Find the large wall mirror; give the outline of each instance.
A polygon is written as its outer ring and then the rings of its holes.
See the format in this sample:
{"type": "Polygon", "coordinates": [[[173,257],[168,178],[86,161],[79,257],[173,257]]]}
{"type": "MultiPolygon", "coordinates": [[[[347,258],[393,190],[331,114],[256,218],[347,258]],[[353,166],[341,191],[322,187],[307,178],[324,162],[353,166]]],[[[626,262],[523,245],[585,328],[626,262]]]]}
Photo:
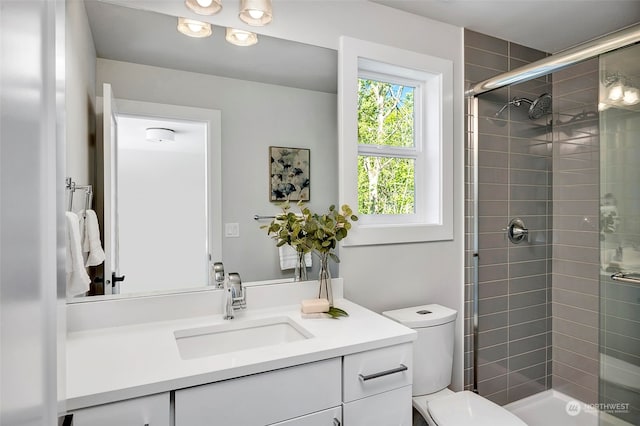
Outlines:
{"type": "MultiPolygon", "coordinates": [[[[281,270],[277,248],[260,227],[269,221],[254,221],[254,215],[270,216],[279,213],[278,205],[269,201],[269,146],[309,148],[311,161],[311,208],[321,210],[337,202],[337,113],[336,90],[337,51],[257,34],[260,42],[250,47],[237,47],[225,41],[225,28],[213,25],[213,36],[200,39],[186,37],[177,31],[177,17],[137,8],[96,0],[84,1],[85,18],[95,46],[95,74],[85,76],[95,87],[95,107],[100,113],[104,82],[111,85],[116,103],[180,107],[219,112],[220,158],[211,158],[203,148],[201,136],[183,146],[166,146],[152,154],[136,144],[141,141],[126,141],[130,151],[121,158],[118,197],[128,205],[118,212],[121,224],[120,253],[128,259],[120,265],[120,273],[127,277],[121,285],[121,294],[136,294],[207,286],[209,261],[223,260],[227,272],[237,271],[245,282],[292,278],[293,270],[281,270]],[[189,238],[179,238],[187,223],[196,232],[189,238]],[[213,194],[211,176],[220,178],[220,192],[213,194]],[[184,259],[167,253],[176,249],[183,255],[195,251],[184,259]],[[143,221],[137,226],[132,214],[143,221]],[[153,285],[164,277],[161,287],[153,285]]],[[[130,122],[137,114],[122,113],[122,129],[130,128],[142,138],[143,128],[174,126],[177,144],[179,134],[198,133],[198,123],[171,123],[172,117],[142,112],[137,117],[148,123],[130,122]]],[[[101,144],[87,150],[90,183],[96,186],[94,208],[103,209],[101,144]]],[[[82,150],[77,141],[66,144],[68,150],[82,150]]],[[[70,27],[67,37],[82,37],[70,27]]],[[[313,262],[310,277],[317,272],[317,262],[313,262]]]]}

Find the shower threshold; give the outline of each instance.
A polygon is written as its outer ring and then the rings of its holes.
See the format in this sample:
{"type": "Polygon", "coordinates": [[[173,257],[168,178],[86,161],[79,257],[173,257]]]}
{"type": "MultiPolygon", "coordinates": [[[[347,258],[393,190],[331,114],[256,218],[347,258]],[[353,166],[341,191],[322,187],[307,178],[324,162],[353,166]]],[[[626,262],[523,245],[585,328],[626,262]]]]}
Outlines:
{"type": "Polygon", "coordinates": [[[600,412],[596,409],[580,401],[574,399],[560,392],[550,389],[503,406],[522,419],[529,426],[634,426],[607,413],[600,412]],[[600,423],[597,421],[600,416],[600,423]]]}

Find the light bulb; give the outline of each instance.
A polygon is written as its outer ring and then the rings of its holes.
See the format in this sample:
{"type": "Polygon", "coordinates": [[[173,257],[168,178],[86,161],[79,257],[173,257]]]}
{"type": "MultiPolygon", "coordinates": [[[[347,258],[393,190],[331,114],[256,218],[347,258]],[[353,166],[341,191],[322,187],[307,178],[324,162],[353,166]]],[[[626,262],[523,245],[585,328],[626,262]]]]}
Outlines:
{"type": "Polygon", "coordinates": [[[251,17],[252,18],[257,20],[261,19],[264,15],[264,11],[262,10],[253,9],[249,9],[248,12],[251,17]]]}
{"type": "Polygon", "coordinates": [[[640,102],[640,94],[638,89],[634,87],[628,87],[626,88],[625,88],[622,100],[625,105],[634,105],[640,102]]]}
{"type": "Polygon", "coordinates": [[[226,37],[225,37],[228,42],[237,46],[241,46],[245,47],[255,45],[258,41],[257,34],[247,31],[230,28],[227,28],[226,31],[226,37]]]}
{"type": "Polygon", "coordinates": [[[194,22],[190,22],[188,23],[187,24],[188,28],[193,32],[196,33],[202,30],[202,25],[199,24],[194,22]]]}
{"type": "Polygon", "coordinates": [[[602,102],[601,101],[598,105],[598,111],[604,111],[610,108],[610,105],[606,103],[602,102]]]}
{"type": "Polygon", "coordinates": [[[191,37],[200,38],[207,37],[212,34],[212,29],[211,24],[187,18],[179,17],[177,29],[183,34],[191,37]]]}
{"type": "Polygon", "coordinates": [[[196,0],[197,4],[204,8],[208,7],[212,4],[213,0],[196,0]]]}
{"type": "Polygon", "coordinates": [[[617,101],[621,99],[622,99],[624,93],[623,86],[621,82],[617,82],[610,87],[608,94],[608,98],[613,101],[617,101]]]}

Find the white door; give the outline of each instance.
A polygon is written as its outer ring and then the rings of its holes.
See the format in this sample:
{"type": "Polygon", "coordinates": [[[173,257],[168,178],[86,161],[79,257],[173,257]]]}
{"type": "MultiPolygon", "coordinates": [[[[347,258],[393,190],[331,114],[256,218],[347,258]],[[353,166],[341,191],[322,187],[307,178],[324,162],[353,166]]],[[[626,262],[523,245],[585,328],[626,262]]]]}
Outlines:
{"type": "Polygon", "coordinates": [[[103,140],[104,204],[104,246],[105,251],[104,274],[104,294],[119,294],[119,282],[122,278],[120,275],[118,254],[119,250],[119,236],[117,198],[118,189],[117,156],[117,111],[111,84],[103,83],[103,140]]]}

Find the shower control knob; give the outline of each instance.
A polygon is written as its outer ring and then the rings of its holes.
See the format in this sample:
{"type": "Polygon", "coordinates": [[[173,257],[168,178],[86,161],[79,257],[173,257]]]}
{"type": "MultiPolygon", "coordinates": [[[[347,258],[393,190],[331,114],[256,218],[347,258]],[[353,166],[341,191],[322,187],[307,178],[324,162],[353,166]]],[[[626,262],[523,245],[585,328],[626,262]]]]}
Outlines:
{"type": "Polygon", "coordinates": [[[510,222],[507,228],[504,228],[503,231],[505,231],[508,238],[513,244],[518,244],[524,241],[528,241],[528,237],[529,231],[525,226],[523,220],[519,218],[513,218],[510,222]]]}

